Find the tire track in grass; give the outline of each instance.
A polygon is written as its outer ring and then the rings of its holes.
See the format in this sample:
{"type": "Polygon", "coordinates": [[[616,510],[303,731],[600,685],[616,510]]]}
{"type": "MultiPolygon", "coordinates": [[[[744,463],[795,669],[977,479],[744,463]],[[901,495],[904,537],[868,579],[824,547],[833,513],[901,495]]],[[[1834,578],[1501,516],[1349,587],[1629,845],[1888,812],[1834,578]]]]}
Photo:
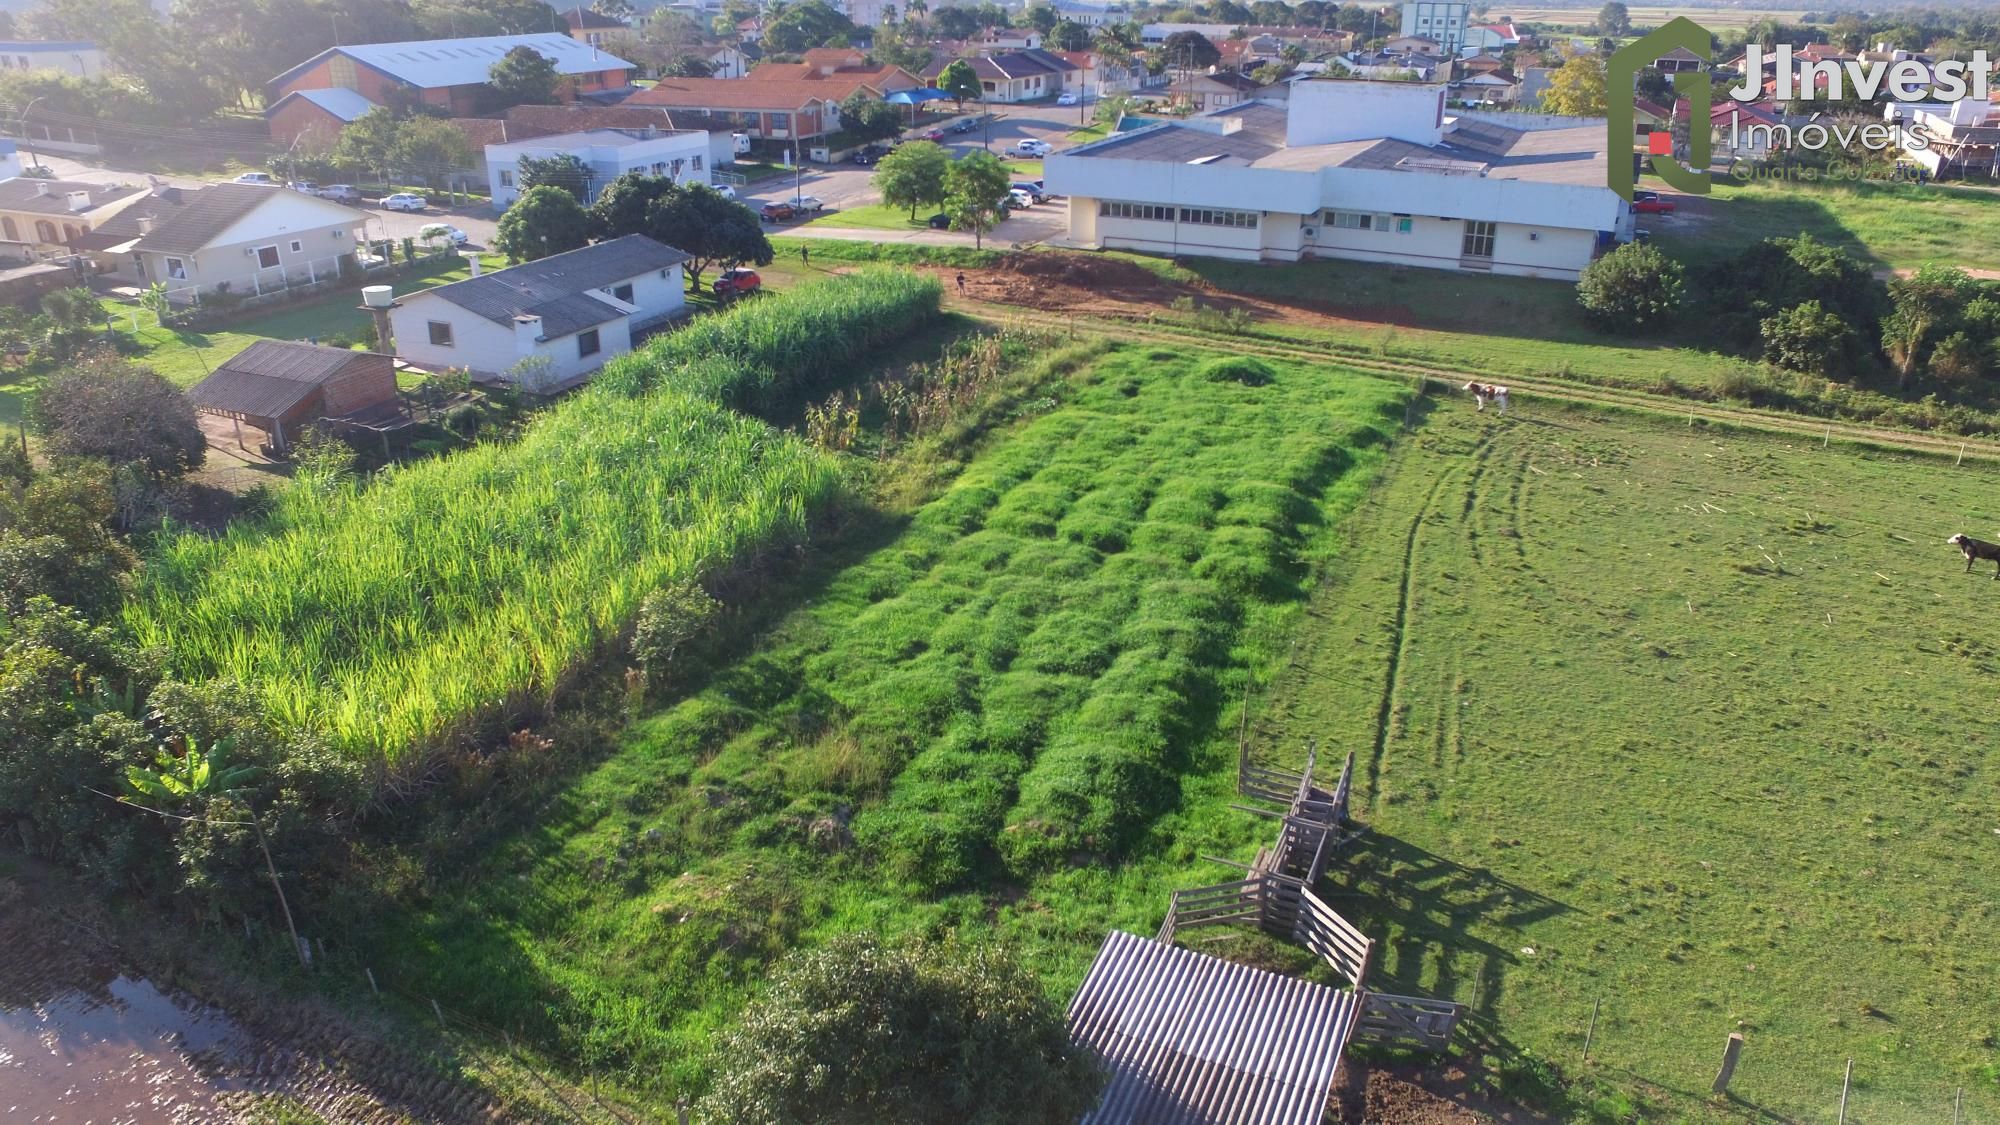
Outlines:
{"type": "Polygon", "coordinates": [[[1380,780],[1383,768],[1406,640],[1406,624],[1414,579],[1414,564],[1416,545],[1421,527],[1443,488],[1453,474],[1445,473],[1434,482],[1412,519],[1404,544],[1397,602],[1392,619],[1392,634],[1376,717],[1374,742],[1366,773],[1371,811],[1379,814],[1382,804],[1380,780]]]}

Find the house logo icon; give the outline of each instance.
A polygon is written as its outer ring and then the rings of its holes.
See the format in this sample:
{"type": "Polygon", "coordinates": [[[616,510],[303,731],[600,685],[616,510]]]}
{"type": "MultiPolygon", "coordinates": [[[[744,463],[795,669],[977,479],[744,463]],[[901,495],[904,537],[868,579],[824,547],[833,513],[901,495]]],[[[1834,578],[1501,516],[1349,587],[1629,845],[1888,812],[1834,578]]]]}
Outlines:
{"type": "MultiPolygon", "coordinates": [[[[1635,134],[1635,79],[1639,70],[1679,47],[1708,59],[1712,40],[1707,30],[1683,17],[1676,17],[1661,27],[1616,51],[1606,66],[1608,186],[1627,201],[1633,200],[1637,163],[1632,151],[1635,134]]],[[[1646,157],[1652,170],[1669,185],[1688,194],[1708,194],[1710,187],[1709,169],[1712,143],[1710,128],[1711,92],[1710,77],[1706,69],[1675,72],[1672,76],[1675,91],[1688,102],[1689,133],[1687,167],[1675,159],[1672,132],[1649,133],[1646,157]]]]}

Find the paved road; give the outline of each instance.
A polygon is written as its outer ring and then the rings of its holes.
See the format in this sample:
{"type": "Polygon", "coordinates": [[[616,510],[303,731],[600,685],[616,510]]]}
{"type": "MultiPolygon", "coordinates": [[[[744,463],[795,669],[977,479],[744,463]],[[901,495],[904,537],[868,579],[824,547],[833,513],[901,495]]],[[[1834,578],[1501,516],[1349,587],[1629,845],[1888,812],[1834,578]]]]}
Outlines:
{"type": "MultiPolygon", "coordinates": [[[[791,199],[796,194],[817,196],[835,210],[880,202],[872,183],[872,168],[849,165],[807,165],[796,179],[781,176],[763,180],[744,190],[743,197],[754,209],[766,202],[791,199]]],[[[950,135],[945,145],[955,156],[985,148],[1002,155],[1018,140],[1032,137],[1063,146],[1062,137],[1082,124],[1078,107],[1041,106],[996,107],[986,128],[967,136],[950,135]]],[[[483,202],[452,209],[434,206],[422,213],[390,212],[368,206],[367,237],[396,240],[415,236],[424,225],[444,221],[468,233],[470,249],[489,248],[497,226],[497,215],[483,202]]],[[[1005,243],[1042,241],[1066,230],[1064,203],[1056,200],[1008,219],[988,240],[1005,243]]],[[[788,224],[773,229],[773,233],[803,233],[826,238],[970,245],[974,240],[968,233],[915,231],[901,232],[815,226],[806,232],[788,224]]],[[[97,183],[144,183],[148,172],[60,156],[36,154],[63,179],[97,183]]],[[[156,175],[161,182],[180,187],[199,187],[214,181],[189,176],[156,175]]]]}

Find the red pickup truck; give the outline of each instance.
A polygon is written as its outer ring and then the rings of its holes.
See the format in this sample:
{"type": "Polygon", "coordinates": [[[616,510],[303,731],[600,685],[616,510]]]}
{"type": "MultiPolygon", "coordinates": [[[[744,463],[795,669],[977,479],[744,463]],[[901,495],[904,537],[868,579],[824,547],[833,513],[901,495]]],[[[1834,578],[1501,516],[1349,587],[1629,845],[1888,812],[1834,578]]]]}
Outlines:
{"type": "Polygon", "coordinates": [[[1636,191],[1633,196],[1632,211],[1639,214],[1666,214],[1673,213],[1677,207],[1672,201],[1661,197],[1656,191],[1636,191]]]}

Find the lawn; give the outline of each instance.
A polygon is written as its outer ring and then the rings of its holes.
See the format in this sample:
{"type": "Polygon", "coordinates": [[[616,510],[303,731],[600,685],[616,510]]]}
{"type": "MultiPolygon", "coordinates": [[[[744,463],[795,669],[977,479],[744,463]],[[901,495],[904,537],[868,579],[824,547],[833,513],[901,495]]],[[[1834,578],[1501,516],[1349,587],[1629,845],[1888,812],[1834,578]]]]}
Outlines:
{"type": "MultiPolygon", "coordinates": [[[[281,307],[269,313],[240,320],[223,329],[201,332],[159,327],[152,314],[133,305],[106,299],[104,305],[118,331],[137,340],[142,349],[132,356],[182,386],[190,386],[210,374],[215,366],[260,339],[296,340],[342,338],[352,342],[362,339],[370,326],[370,315],[360,310],[359,290],[343,290],[327,296],[281,307]]],[[[392,284],[399,295],[463,279],[470,273],[462,257],[454,256],[442,261],[434,272],[404,273],[392,284]]],[[[483,269],[498,269],[505,265],[504,257],[482,254],[483,269]]]]}
{"type": "Polygon", "coordinates": [[[911,221],[909,209],[880,204],[868,204],[860,206],[827,211],[805,223],[784,229],[795,230],[814,226],[890,230],[895,231],[928,229],[927,218],[936,211],[927,207],[918,209],[916,221],[911,221]]]}
{"type": "Polygon", "coordinates": [[[1282,759],[1307,739],[1360,756],[1358,810],[1369,831],[1334,878],[1362,928],[1385,939],[1376,968],[1381,988],[1460,999],[1485,1040],[1578,1070],[1593,1004],[1603,1002],[1590,1052],[1597,1077],[1697,1117],[1728,1032],[1749,1040],[1731,1093],[1783,1120],[1833,1120],[1846,1058],[1856,1060],[1849,1121],[1946,1121],[1958,1086],[1970,1121],[2000,1114],[2000,917],[1991,876],[2000,842],[1991,708],[2000,662],[1985,623],[1999,582],[1969,574],[1943,538],[1956,531],[2000,539],[1999,474],[1987,468],[1516,403],[1512,419],[1476,415],[1455,398],[1395,450],[1385,481],[1342,532],[1348,552],[1306,616],[1292,676],[1256,708],[1256,745],[1282,759]]]}
{"type": "Polygon", "coordinates": [[[1233,709],[1246,677],[1278,664],[1334,522],[1361,497],[1403,408],[1401,387],[1335,368],[1281,367],[1268,385],[1194,354],[1087,345],[1066,355],[1075,375],[1044,374],[1006,429],[969,460],[949,449],[950,484],[858,519],[797,579],[746,608],[734,655],[701,664],[689,696],[627,729],[603,761],[517,831],[447,877],[419,913],[384,926],[382,955],[426,994],[450,995],[498,1025],[527,1027],[656,1106],[700,1082],[706,1046],[784,950],[846,931],[943,931],[1003,937],[1065,998],[1110,926],[1150,933],[1164,912],[1167,888],[1218,875],[1200,853],[1251,857],[1267,825],[1233,811],[1233,709]]]}
{"type": "Polygon", "coordinates": [[[1642,218],[1642,224],[1652,230],[1654,243],[1677,258],[1696,263],[1727,256],[1763,238],[1808,232],[1881,268],[1910,269],[1933,261],[1986,271],[2000,269],[2000,190],[1873,181],[1828,183],[1754,181],[1742,184],[1719,183],[1707,199],[1684,200],[1681,211],[1672,216],[1642,218]]]}

